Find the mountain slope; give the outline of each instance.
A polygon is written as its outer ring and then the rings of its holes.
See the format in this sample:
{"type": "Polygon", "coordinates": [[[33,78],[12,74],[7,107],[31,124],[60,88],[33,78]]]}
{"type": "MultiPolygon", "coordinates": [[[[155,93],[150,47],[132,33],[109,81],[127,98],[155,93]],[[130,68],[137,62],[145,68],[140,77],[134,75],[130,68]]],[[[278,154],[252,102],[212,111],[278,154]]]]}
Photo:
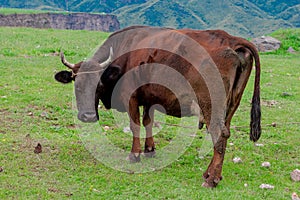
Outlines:
{"type": "Polygon", "coordinates": [[[145,3],[147,1],[145,0],[113,0],[115,1],[109,0],[29,0],[31,1],[25,0],[0,0],[0,3],[1,7],[17,8],[36,9],[62,10],[68,11],[85,12],[104,12],[109,13],[117,9],[128,5],[145,3]]]}
{"type": "Polygon", "coordinates": [[[278,13],[278,18],[281,19],[288,21],[296,27],[300,27],[300,5],[296,5],[296,6],[291,7],[285,10],[279,14],[278,13]]]}
{"type": "Polygon", "coordinates": [[[220,1],[203,0],[201,1],[192,0],[185,4],[178,0],[161,1],[155,0],[151,0],[142,4],[124,7],[113,12],[113,14],[117,15],[121,25],[123,27],[134,24],[141,25],[165,26],[169,27],[203,29],[223,29],[232,34],[247,37],[252,37],[269,33],[279,28],[283,28],[294,27],[293,24],[282,19],[277,19],[262,10],[253,3],[245,1],[241,2],[236,0],[220,1]]]}
{"type": "Polygon", "coordinates": [[[295,28],[300,27],[300,4],[299,0],[272,0],[268,1],[262,0],[229,0],[225,1],[213,0],[191,0],[187,1],[175,0],[118,0],[113,1],[109,0],[65,0],[61,1],[57,0],[0,0],[1,7],[7,7],[52,10],[64,10],[76,12],[101,12],[112,13],[118,16],[122,28],[131,25],[145,25],[164,26],[178,28],[209,29],[224,29],[232,34],[247,37],[257,36],[269,33],[280,28],[295,28]]]}
{"type": "Polygon", "coordinates": [[[112,13],[117,15],[119,20],[123,27],[125,27],[133,24],[138,25],[143,25],[164,26],[176,28],[182,28],[186,27],[193,28],[201,28],[207,25],[200,18],[196,15],[192,13],[189,9],[184,7],[180,4],[176,2],[164,1],[154,0],[156,1],[149,1],[144,4],[132,6],[127,6],[117,10],[112,13]]]}
{"type": "Polygon", "coordinates": [[[269,1],[263,0],[247,0],[250,2],[254,4],[260,8],[260,9],[265,11],[273,16],[277,16],[281,14],[280,13],[292,7],[300,4],[299,0],[267,0],[269,1]]]}

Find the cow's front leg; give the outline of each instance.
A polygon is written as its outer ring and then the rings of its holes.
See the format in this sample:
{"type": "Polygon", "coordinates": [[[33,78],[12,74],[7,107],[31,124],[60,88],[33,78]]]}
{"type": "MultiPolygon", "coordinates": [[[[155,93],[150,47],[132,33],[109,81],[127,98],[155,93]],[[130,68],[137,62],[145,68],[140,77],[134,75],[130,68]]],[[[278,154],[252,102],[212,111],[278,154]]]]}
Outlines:
{"type": "Polygon", "coordinates": [[[213,157],[206,171],[203,175],[203,177],[205,181],[202,185],[204,187],[210,187],[208,188],[216,187],[218,183],[222,180],[222,169],[225,153],[227,141],[228,137],[230,136],[229,129],[225,128],[225,126],[224,126],[221,137],[219,139],[214,146],[214,152],[213,157]]]}
{"type": "Polygon", "coordinates": [[[140,114],[138,104],[136,100],[135,99],[131,99],[129,103],[129,114],[128,112],[130,119],[130,128],[133,134],[133,139],[131,153],[129,154],[129,158],[130,162],[134,163],[136,162],[140,162],[141,147],[140,142],[140,114]]]}
{"type": "Polygon", "coordinates": [[[143,120],[143,126],[144,126],[146,131],[146,135],[144,151],[144,155],[147,157],[154,157],[155,155],[155,146],[153,137],[152,132],[153,123],[154,119],[154,109],[150,109],[150,108],[146,106],[144,107],[143,120]]]}

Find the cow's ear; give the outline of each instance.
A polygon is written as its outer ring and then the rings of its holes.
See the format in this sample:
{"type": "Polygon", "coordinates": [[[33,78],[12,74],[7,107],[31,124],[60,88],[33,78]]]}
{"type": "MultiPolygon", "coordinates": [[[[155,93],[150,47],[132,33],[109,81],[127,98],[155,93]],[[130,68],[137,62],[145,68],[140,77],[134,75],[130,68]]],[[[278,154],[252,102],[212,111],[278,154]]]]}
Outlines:
{"type": "Polygon", "coordinates": [[[55,74],[55,76],[56,81],[66,84],[67,83],[68,83],[72,82],[73,78],[72,76],[72,72],[68,71],[61,71],[55,74]]]}
{"type": "Polygon", "coordinates": [[[122,73],[121,67],[117,65],[110,65],[103,73],[101,77],[101,82],[106,85],[107,84],[112,85],[116,83],[119,79],[121,77],[122,73]]]}

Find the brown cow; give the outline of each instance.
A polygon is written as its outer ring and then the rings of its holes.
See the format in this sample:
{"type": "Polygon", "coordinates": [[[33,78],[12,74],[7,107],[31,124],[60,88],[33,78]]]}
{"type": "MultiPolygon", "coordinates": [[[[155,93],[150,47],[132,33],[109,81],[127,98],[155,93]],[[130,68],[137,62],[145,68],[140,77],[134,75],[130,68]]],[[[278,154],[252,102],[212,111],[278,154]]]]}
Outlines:
{"type": "Polygon", "coordinates": [[[171,116],[181,117],[195,115],[199,116],[200,128],[204,122],[208,130],[211,133],[214,145],[214,155],[210,164],[203,176],[205,180],[203,187],[215,187],[222,178],[221,174],[227,140],[230,135],[230,122],[240,102],[244,90],[250,75],[254,60],[256,71],[251,111],[250,138],[254,142],[259,139],[261,132],[260,122],[261,118],[260,103],[260,63],[257,50],[251,43],[244,39],[232,36],[221,30],[211,30],[203,31],[186,29],[180,30],[165,28],[137,26],[127,28],[112,34],[97,51],[91,59],[77,64],[72,64],[66,61],[62,53],[61,56],[63,64],[70,68],[72,72],[64,71],[60,72],[55,75],[56,80],[65,83],[75,80],[75,92],[78,110],[78,118],[84,122],[96,122],[99,118],[97,109],[100,98],[106,108],[113,108],[119,111],[128,113],[130,117],[130,127],[133,133],[133,141],[131,153],[129,157],[132,162],[140,161],[141,146],[140,141],[140,117],[139,106],[143,106],[144,112],[142,122],[146,129],[145,154],[151,156],[155,155],[155,147],[152,135],[153,116],[154,108],[171,116]]]}

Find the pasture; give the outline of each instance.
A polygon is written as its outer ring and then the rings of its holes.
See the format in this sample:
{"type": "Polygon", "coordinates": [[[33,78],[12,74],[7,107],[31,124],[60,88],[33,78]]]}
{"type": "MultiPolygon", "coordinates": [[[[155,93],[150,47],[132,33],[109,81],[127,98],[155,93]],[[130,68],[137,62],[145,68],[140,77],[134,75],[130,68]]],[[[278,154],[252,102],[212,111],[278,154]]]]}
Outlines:
{"type": "MultiPolygon", "coordinates": [[[[64,85],[56,82],[53,77],[56,71],[64,69],[57,52],[62,48],[69,61],[74,63],[90,56],[107,37],[107,33],[83,31],[47,30],[0,27],[0,168],[0,199],[290,199],[293,192],[300,194],[300,183],[291,181],[290,174],[296,168],[300,169],[300,55],[282,52],[261,55],[262,72],[261,77],[262,135],[257,146],[249,141],[250,102],[253,90],[253,72],[245,90],[241,104],[232,121],[231,136],[228,142],[223,169],[223,179],[215,189],[202,188],[202,175],[211,160],[212,150],[202,154],[201,149],[206,141],[206,131],[199,131],[193,135],[193,142],[180,157],[166,167],[146,173],[126,173],[115,170],[105,165],[98,160],[85,148],[77,130],[74,118],[76,111],[72,110],[74,97],[72,84],[64,85]],[[262,183],[274,185],[274,189],[269,190],[258,188],[262,183]],[[42,152],[37,154],[33,151],[39,142],[42,146],[42,152]],[[268,169],[260,166],[265,160],[272,165],[268,169]],[[236,157],[241,158],[242,162],[237,164],[232,161],[236,157]]],[[[123,130],[117,127],[112,118],[112,111],[100,108],[100,125],[108,127],[107,134],[109,139],[123,149],[131,149],[131,136],[124,137],[123,130]]],[[[170,127],[155,136],[158,150],[170,142],[173,138],[174,127],[170,127]]],[[[277,36],[285,36],[281,31],[277,36]]],[[[295,31],[298,39],[300,31],[295,31]]],[[[160,160],[158,155],[155,159],[160,160]]]]}

